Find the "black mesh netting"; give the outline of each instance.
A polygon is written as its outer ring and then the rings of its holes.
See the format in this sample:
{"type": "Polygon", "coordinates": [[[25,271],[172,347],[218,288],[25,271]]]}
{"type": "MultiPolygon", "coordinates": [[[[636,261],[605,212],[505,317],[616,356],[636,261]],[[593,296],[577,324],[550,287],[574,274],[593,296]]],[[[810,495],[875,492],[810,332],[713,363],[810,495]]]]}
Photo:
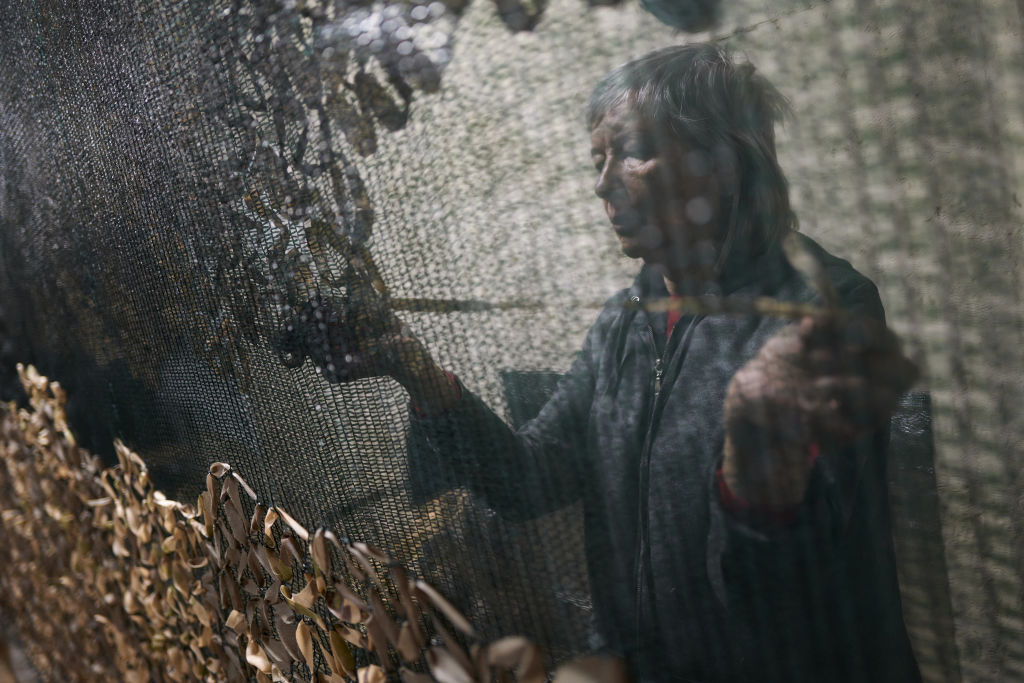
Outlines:
{"type": "MultiPolygon", "coordinates": [[[[499,423],[477,414],[422,435],[405,390],[389,377],[340,382],[344,355],[375,334],[373,312],[389,307],[463,388],[516,428],[536,414],[583,344],[604,300],[632,282],[639,265],[623,257],[594,193],[584,113],[589,93],[606,71],[656,47],[714,38],[755,65],[790,100],[795,115],[777,132],[780,164],[803,232],[877,283],[890,325],[921,372],[892,429],[888,470],[853,480],[853,518],[877,537],[849,554],[841,570],[852,585],[884,585],[893,565],[886,559],[885,505],[891,506],[904,619],[926,680],[1015,681],[1024,676],[1024,530],[1020,162],[1024,133],[1022,7],[1013,1],[835,0],[831,2],[222,1],[4,2],[0,12],[0,380],[4,399],[17,398],[15,362],[32,363],[69,390],[70,414],[80,442],[111,457],[115,437],[137,449],[167,492],[194,501],[212,461],[230,462],[267,502],[384,548],[441,587],[488,636],[523,633],[536,638],[555,660],[601,648],[673,673],[673,654],[695,663],[690,677],[730,681],[750,651],[765,680],[804,680],[810,671],[846,671],[852,680],[885,680],[888,634],[864,645],[864,618],[885,621],[897,598],[882,591],[844,601],[817,572],[818,539],[803,539],[815,557],[799,555],[790,568],[753,550],[729,564],[729,549],[708,550],[716,519],[694,521],[685,511],[691,495],[708,495],[706,463],[685,465],[693,443],[672,444],[679,458],[652,473],[648,463],[597,463],[598,476],[663,491],[664,509],[642,496],[627,518],[606,519],[622,502],[562,491],[565,479],[512,468],[486,472],[488,458],[502,459],[499,423]],[[641,643],[608,640],[609,592],[634,596],[662,619],[610,630],[641,634],[641,643]],[[640,553],[640,564],[679,578],[596,573],[596,557],[640,553]],[[803,580],[800,598],[781,607],[772,601],[779,587],[803,580]],[[434,438],[430,455],[409,460],[412,440],[434,438]],[[756,634],[776,631],[777,657],[756,634]],[[809,664],[793,652],[813,652],[829,661],[809,664]],[[732,606],[714,613],[722,585],[732,606]],[[846,616],[851,601],[875,606],[846,616]],[[705,557],[724,552],[724,569],[705,557]]],[[[678,374],[670,391],[720,407],[724,382],[701,384],[709,366],[678,374]]],[[[721,426],[711,419],[686,433],[711,443],[721,426]]],[[[620,437],[642,443],[646,435],[627,416],[620,437]]],[[[624,393],[610,420],[647,396],[624,393]]],[[[723,349],[741,333],[721,322],[723,349]]],[[[590,434],[585,419],[562,429],[590,434]]]]}

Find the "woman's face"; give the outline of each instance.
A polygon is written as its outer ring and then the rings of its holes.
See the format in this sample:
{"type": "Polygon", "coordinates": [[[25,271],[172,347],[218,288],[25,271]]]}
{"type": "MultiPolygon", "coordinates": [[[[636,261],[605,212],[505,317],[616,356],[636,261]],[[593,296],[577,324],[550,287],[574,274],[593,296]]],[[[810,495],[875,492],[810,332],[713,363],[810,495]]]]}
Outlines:
{"type": "Polygon", "coordinates": [[[625,102],[611,108],[591,133],[592,159],[598,174],[594,191],[602,201],[608,218],[625,254],[663,267],[669,277],[689,277],[712,269],[716,254],[719,232],[717,222],[720,197],[720,181],[714,172],[711,155],[692,148],[662,126],[641,120],[625,102]]]}

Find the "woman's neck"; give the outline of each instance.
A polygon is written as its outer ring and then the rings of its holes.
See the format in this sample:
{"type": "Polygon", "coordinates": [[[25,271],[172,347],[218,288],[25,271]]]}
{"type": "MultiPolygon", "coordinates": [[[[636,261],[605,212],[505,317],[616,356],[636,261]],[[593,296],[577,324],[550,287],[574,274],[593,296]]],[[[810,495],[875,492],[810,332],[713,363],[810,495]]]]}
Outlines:
{"type": "Polygon", "coordinates": [[[699,271],[688,271],[684,273],[662,272],[666,289],[671,296],[694,295],[700,294],[707,285],[716,280],[719,274],[711,268],[699,271]]]}

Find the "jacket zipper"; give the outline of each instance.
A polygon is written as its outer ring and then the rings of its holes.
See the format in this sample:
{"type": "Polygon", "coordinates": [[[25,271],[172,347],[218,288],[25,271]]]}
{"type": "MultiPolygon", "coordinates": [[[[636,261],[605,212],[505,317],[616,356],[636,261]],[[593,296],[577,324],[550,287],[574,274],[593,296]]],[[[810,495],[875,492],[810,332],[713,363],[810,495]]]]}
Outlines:
{"type": "Polygon", "coordinates": [[[662,355],[658,350],[653,326],[649,324],[648,331],[650,344],[655,356],[654,371],[654,395],[649,404],[647,426],[640,461],[638,501],[638,527],[639,539],[637,555],[635,563],[636,591],[635,622],[635,638],[637,649],[641,643],[641,634],[644,606],[644,569],[648,543],[647,532],[647,498],[650,452],[653,436],[656,410],[664,373],[664,364],[662,355]]]}
{"type": "MultiPolygon", "coordinates": [[[[635,567],[636,581],[635,640],[638,649],[641,643],[644,604],[645,560],[649,547],[648,528],[648,500],[651,452],[653,444],[655,428],[658,417],[659,400],[665,372],[664,356],[669,350],[671,338],[667,340],[664,349],[659,352],[653,325],[648,324],[647,329],[650,346],[655,358],[653,383],[654,387],[654,396],[650,402],[646,433],[640,459],[638,511],[638,527],[639,541],[635,567]]],[[[685,353],[694,328],[703,316],[694,316],[687,325],[678,345],[682,350],[674,353],[685,353]]],[[[640,302],[639,297],[633,297],[634,304],[640,302]]],[[[672,337],[678,334],[674,331],[672,337]]]]}

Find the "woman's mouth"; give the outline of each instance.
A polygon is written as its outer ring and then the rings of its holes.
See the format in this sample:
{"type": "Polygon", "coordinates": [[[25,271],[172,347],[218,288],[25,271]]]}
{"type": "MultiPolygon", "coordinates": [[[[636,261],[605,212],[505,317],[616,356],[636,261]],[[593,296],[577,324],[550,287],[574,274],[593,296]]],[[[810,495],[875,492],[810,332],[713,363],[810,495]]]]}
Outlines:
{"type": "Polygon", "coordinates": [[[644,222],[641,215],[637,212],[632,210],[626,210],[626,211],[614,213],[610,218],[614,232],[621,236],[628,237],[634,235],[643,224],[644,222]]]}

